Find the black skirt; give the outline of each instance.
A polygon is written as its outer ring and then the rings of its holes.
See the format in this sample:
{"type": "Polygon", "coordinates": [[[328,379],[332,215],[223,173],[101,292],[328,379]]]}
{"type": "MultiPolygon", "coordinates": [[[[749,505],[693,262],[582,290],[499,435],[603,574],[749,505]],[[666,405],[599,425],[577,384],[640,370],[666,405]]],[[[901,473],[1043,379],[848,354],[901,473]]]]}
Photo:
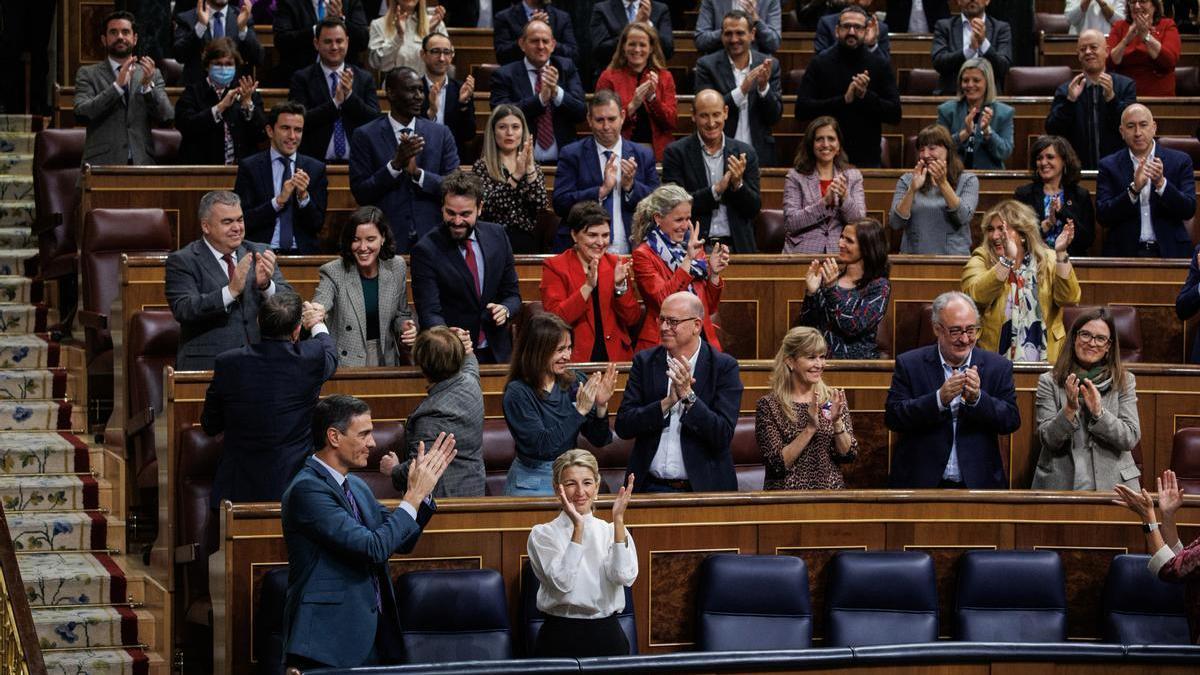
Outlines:
{"type": "Polygon", "coordinates": [[[535,648],[535,656],[545,658],[578,658],[627,655],[631,652],[628,640],[615,614],[608,617],[596,619],[583,619],[559,617],[547,614],[537,637],[535,648]]]}

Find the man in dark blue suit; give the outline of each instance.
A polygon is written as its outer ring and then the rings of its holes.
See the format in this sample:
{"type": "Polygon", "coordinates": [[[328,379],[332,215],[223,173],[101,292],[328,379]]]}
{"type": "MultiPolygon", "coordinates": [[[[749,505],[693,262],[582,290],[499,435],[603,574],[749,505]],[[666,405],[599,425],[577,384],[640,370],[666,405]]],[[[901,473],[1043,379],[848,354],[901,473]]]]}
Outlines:
{"type": "Polygon", "coordinates": [[[312,412],[323,384],[337,369],[336,345],[323,322],[323,312],[303,306],[298,295],[283,291],[265,300],[257,316],[262,342],[223,352],[216,359],[213,379],[207,391],[201,419],[202,428],[210,437],[224,432],[223,451],[214,478],[210,504],[217,509],[223,499],[235,502],[279,501],[292,477],[299,471],[311,446],[312,412]],[[299,341],[302,326],[312,331],[312,339],[299,341]]]}
{"type": "Polygon", "coordinates": [[[1107,229],[1102,255],[1117,257],[1190,258],[1192,243],[1184,222],[1196,214],[1196,195],[1192,160],[1186,153],[1160,146],[1155,142],[1156,124],[1149,108],[1135,102],[1127,107],[1121,117],[1120,133],[1127,147],[1101,159],[1097,180],[1097,213],[1101,224],[1107,229]]]}
{"type": "MultiPolygon", "coordinates": [[[[1176,311],[1179,319],[1186,322],[1200,313],[1200,246],[1193,253],[1189,266],[1187,278],[1176,299],[1176,311]]],[[[1200,331],[1196,337],[1188,360],[1192,363],[1200,364],[1200,331]]]]}
{"type": "Polygon", "coordinates": [[[426,76],[422,79],[426,98],[422,108],[421,115],[432,121],[445,125],[451,130],[461,157],[468,149],[476,134],[474,97],[475,83],[473,76],[469,75],[461,82],[450,77],[449,72],[454,56],[454,48],[449,37],[432,31],[423,40],[421,56],[426,68],[426,76]]]}
{"type": "Polygon", "coordinates": [[[600,90],[589,100],[587,120],[594,135],[564,146],[558,161],[553,197],[554,210],[564,219],[554,243],[554,251],[563,251],[572,245],[565,223],[571,207],[582,201],[598,201],[611,216],[611,253],[628,254],[633,247],[630,242],[634,211],[638,203],[660,184],[653,153],[650,148],[622,138],[621,129],[624,122],[624,107],[618,95],[610,90],[600,90]]]}
{"type": "Polygon", "coordinates": [[[551,5],[548,0],[520,0],[496,14],[494,25],[494,45],[498,63],[502,65],[521,60],[524,55],[518,41],[527,23],[533,20],[545,21],[551,28],[557,44],[552,54],[578,64],[579,52],[570,15],[565,11],[551,5]]]}
{"type": "Polygon", "coordinates": [[[442,225],[424,235],[413,249],[411,259],[413,297],[422,329],[443,325],[465,329],[476,343],[475,353],[479,363],[506,363],[511,356],[512,340],[508,322],[522,305],[511,247],[504,229],[499,225],[477,220],[482,203],[483,186],[474,174],[455,171],[442,180],[442,225]]]}
{"type": "Polygon", "coordinates": [[[1011,362],[1001,356],[975,347],[979,334],[979,314],[973,301],[961,292],[953,291],[941,294],[933,301],[932,320],[938,343],[909,351],[898,356],[885,407],[886,428],[901,435],[893,455],[890,485],[895,488],[1005,489],[1009,487],[999,448],[998,435],[1014,433],[1020,426],[1011,362]]]}
{"type": "Polygon", "coordinates": [[[659,321],[661,345],[635,354],[615,424],[615,432],[623,439],[636,439],[627,470],[634,475],[636,492],[736,491],[738,487],[730,446],[738,417],[743,388],[736,359],[715,350],[700,338],[704,305],[695,295],[683,290],[668,296],[661,306],[659,321]]]}
{"type": "Polygon", "coordinates": [[[366,69],[351,66],[345,62],[349,47],[345,25],[336,19],[327,19],[318,24],[316,36],[312,39],[319,53],[318,60],[296,71],[291,77],[288,99],[305,105],[307,127],[300,149],[303,154],[328,162],[344,163],[351,151],[350,140],[357,128],[377,118],[380,113],[375,87],[374,75],[366,69]]]}
{"type": "Polygon", "coordinates": [[[370,487],[352,472],[364,469],[375,444],[369,407],[358,398],[334,394],[316,404],[309,440],[317,450],[306,461],[282,497],[282,530],[288,554],[288,587],[283,614],[283,641],[286,665],[303,669],[331,666],[344,668],[398,662],[399,615],[387,563],[392,553],[410,553],[437,506],[428,497],[455,453],[453,435],[440,434],[427,453],[422,442],[409,470],[406,492],[398,508],[390,511],[376,500],[370,487]]]}
{"type": "Polygon", "coordinates": [[[265,51],[258,40],[251,19],[251,2],[243,2],[240,9],[229,6],[229,0],[202,0],[194,7],[176,15],[172,56],[183,65],[183,77],[185,83],[202,81],[206,74],[201,66],[201,59],[205,46],[214,39],[227,37],[233,40],[244,64],[250,68],[263,64],[265,51]]]}
{"type": "Polygon", "coordinates": [[[270,149],[250,156],[239,164],[234,190],[241,200],[244,208],[247,239],[268,245],[278,252],[289,254],[318,254],[318,235],[323,225],[327,198],[327,178],[324,164],[298,152],[304,132],[305,108],[300,104],[289,100],[275,106],[268,115],[267,133],[270,139],[270,149]]]}
{"type": "Polygon", "coordinates": [[[336,20],[344,26],[349,43],[346,50],[352,57],[368,48],[369,22],[361,0],[325,0],[323,10],[318,12],[318,4],[312,0],[277,0],[272,22],[276,52],[279,56],[279,63],[273,74],[272,80],[279,84],[287,83],[290,76],[311,64],[318,56],[319,47],[315,50],[314,38],[320,31],[320,23],[325,20],[336,20]]]}
{"type": "Polygon", "coordinates": [[[516,105],[525,117],[535,144],[534,157],[538,163],[555,163],[562,148],[575,139],[575,127],[586,115],[584,92],[576,67],[571,61],[552,55],[556,44],[550,27],[545,21],[535,20],[526,24],[522,35],[518,42],[525,57],[502,67],[492,77],[490,103],[492,107],[505,103],[516,105]]]}
{"type": "Polygon", "coordinates": [[[442,177],[459,168],[459,157],[456,144],[448,128],[422,116],[421,111],[426,99],[421,77],[410,68],[400,67],[389,72],[384,84],[391,112],[356,131],[353,138],[350,171],[351,190],[358,204],[377,206],[385,212],[394,234],[396,253],[407,254],[422,236],[436,227],[439,217],[442,177]]]}

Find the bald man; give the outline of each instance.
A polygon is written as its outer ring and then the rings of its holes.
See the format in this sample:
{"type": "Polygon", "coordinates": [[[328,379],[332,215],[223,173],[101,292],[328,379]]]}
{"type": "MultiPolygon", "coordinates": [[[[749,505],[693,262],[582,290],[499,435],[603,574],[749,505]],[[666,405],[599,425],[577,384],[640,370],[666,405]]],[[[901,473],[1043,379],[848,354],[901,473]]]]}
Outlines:
{"type": "Polygon", "coordinates": [[[743,387],[736,359],[713,349],[701,339],[704,305],[693,293],[682,291],[666,297],[659,314],[660,345],[635,354],[614,429],[621,438],[636,440],[627,471],[635,476],[635,492],[685,492],[734,491],[739,489],[730,447],[737,421],[743,387]]]}
{"type": "Polygon", "coordinates": [[[1135,84],[1131,78],[1115,73],[1105,72],[1109,50],[1104,35],[1093,29],[1082,31],[1077,40],[1077,55],[1082,71],[1058,87],[1045,126],[1047,133],[1064,137],[1071,143],[1084,169],[1094,169],[1098,167],[1100,159],[1124,147],[1119,130],[1121,115],[1128,106],[1136,101],[1135,84]]]}
{"type": "Polygon", "coordinates": [[[1186,153],[1159,146],[1155,142],[1156,126],[1152,113],[1145,105],[1135,103],[1127,107],[1121,117],[1120,134],[1126,146],[1101,160],[1097,180],[1097,214],[1106,231],[1103,255],[1118,257],[1185,258],[1191,255],[1192,243],[1184,222],[1195,215],[1196,197],[1192,160],[1186,153]]]}

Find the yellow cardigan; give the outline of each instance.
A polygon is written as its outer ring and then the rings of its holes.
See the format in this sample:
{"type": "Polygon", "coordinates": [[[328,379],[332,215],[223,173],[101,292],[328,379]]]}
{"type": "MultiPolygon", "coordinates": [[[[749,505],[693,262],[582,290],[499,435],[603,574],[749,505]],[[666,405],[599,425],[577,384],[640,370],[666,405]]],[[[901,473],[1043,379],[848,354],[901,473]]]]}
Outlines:
{"type": "MultiPolygon", "coordinates": [[[[999,334],[1005,320],[1005,299],[1007,295],[1007,281],[999,281],[987,261],[987,252],[985,244],[974,250],[962,273],[961,280],[962,291],[974,299],[981,311],[981,333],[978,343],[980,348],[994,352],[998,350],[999,334]]],[[[1039,275],[1038,284],[1038,300],[1041,306],[1046,334],[1047,359],[1051,363],[1055,362],[1067,332],[1062,318],[1064,306],[1078,304],[1081,298],[1080,287],[1073,268],[1066,279],[1052,273],[1052,283],[1046,283],[1039,275]]]]}

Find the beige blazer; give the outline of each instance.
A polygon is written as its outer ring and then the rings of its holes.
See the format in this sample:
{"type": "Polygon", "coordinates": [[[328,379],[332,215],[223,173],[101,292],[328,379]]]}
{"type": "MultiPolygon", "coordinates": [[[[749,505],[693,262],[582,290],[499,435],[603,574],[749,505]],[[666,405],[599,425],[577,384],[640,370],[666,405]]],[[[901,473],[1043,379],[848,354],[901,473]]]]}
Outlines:
{"type": "MultiPolygon", "coordinates": [[[[326,324],[336,341],[340,366],[366,366],[366,317],[361,280],[357,268],[353,266],[347,271],[340,257],[321,266],[319,270],[319,282],[313,301],[321,304],[327,309],[326,324]]],[[[382,365],[392,366],[399,365],[398,341],[404,320],[413,319],[407,297],[406,263],[400,255],[391,259],[379,261],[379,330],[383,354],[382,365]]]]}
{"type": "Polygon", "coordinates": [[[1036,413],[1041,449],[1032,485],[1033,489],[1056,490],[1090,489],[1108,492],[1118,483],[1139,491],[1141,473],[1134,461],[1132,450],[1141,439],[1135,379],[1132,373],[1126,372],[1125,387],[1119,393],[1114,387],[1102,396],[1103,415],[1091,420],[1082,403],[1074,425],[1064,417],[1065,391],[1054,381],[1052,370],[1039,376],[1036,398],[1036,413]]]}

